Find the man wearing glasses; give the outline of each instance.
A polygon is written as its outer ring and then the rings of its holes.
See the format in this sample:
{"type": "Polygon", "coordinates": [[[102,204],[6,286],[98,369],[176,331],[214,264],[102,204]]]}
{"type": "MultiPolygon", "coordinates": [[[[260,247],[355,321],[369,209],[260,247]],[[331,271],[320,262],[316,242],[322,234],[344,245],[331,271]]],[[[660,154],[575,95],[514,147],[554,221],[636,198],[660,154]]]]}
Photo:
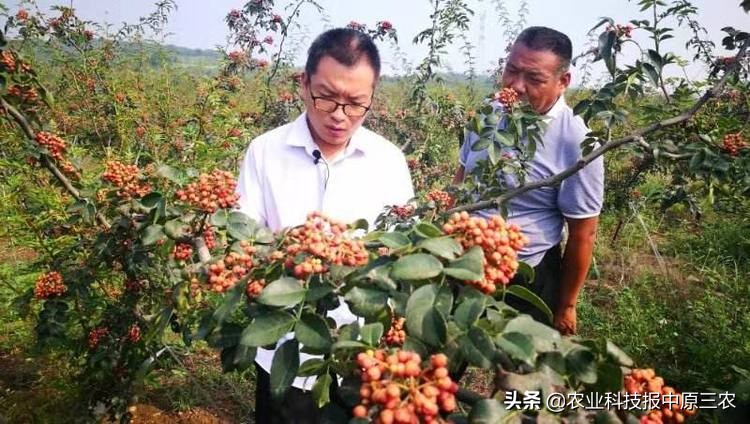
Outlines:
{"type": "MultiPolygon", "coordinates": [[[[372,103],[380,72],[379,52],[369,36],[353,29],[332,29],[318,36],[309,49],[300,91],[306,110],[295,121],[265,133],[251,142],[240,170],[238,189],[240,196],[240,210],[274,231],[303,223],[308,213],[318,210],[339,221],[351,222],[364,217],[371,226],[385,206],[406,204],[414,195],[406,161],[400,150],[386,139],[361,126],[372,103]]],[[[319,423],[321,415],[308,392],[315,382],[314,378],[297,378],[283,399],[271,399],[269,377],[274,350],[258,349],[256,360],[258,367],[258,383],[256,402],[256,423],[292,422],[297,423],[319,423]]],[[[340,326],[356,320],[344,302],[328,314],[340,326]]],[[[300,364],[313,356],[300,353],[300,364]]]]}

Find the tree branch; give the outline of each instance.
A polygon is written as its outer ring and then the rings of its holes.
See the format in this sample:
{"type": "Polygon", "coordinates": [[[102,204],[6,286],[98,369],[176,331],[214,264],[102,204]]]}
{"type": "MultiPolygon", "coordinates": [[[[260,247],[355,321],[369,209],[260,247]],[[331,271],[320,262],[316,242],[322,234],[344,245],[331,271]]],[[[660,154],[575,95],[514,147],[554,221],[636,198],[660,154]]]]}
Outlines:
{"type": "MultiPolygon", "coordinates": [[[[41,165],[50,171],[69,194],[73,196],[76,200],[83,201],[88,201],[88,199],[82,197],[78,189],[73,186],[71,182],[49,158],[47,155],[42,155],[39,160],[41,165]]],[[[26,119],[21,113],[4,99],[0,97],[0,106],[2,106],[19,126],[30,141],[36,143],[36,138],[35,133],[26,119]]],[[[95,217],[99,224],[106,228],[110,228],[110,225],[105,217],[101,213],[97,212],[95,217]]]]}
{"type": "Polygon", "coordinates": [[[741,65],[741,61],[750,46],[750,39],[744,41],[733,63],[726,71],[722,78],[711,88],[702,95],[690,109],[679,115],[656,122],[641,128],[626,136],[606,143],[595,149],[588,154],[584,156],[573,165],[558,174],[512,189],[493,199],[453,208],[446,212],[451,213],[465,211],[469,212],[478,210],[498,208],[512,198],[529,191],[543,187],[557,185],[567,178],[573,175],[590,163],[605,153],[630,143],[642,141],[646,135],[661,129],[681,123],[690,119],[711,99],[721,92],[729,79],[735,74],[741,65]]]}

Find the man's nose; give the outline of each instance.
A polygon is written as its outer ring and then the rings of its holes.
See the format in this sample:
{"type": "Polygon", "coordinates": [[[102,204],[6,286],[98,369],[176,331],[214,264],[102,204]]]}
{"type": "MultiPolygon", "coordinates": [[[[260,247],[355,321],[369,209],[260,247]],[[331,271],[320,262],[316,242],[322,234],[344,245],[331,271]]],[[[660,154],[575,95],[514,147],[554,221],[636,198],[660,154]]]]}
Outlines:
{"type": "Polygon", "coordinates": [[[336,108],[331,114],[332,118],[337,121],[342,121],[346,119],[346,115],[344,112],[344,107],[346,106],[338,104],[336,108]]]}

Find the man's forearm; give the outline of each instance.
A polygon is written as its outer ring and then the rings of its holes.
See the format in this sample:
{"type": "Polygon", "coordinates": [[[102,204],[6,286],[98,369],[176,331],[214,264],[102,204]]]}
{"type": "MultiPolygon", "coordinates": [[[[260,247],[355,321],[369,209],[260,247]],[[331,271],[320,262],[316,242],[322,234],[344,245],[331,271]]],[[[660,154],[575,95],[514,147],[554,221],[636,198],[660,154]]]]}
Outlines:
{"type": "Polygon", "coordinates": [[[562,308],[575,306],[577,302],[578,296],[583,286],[587,276],[594,248],[596,237],[596,222],[589,222],[582,226],[578,225],[569,225],[570,233],[562,261],[560,298],[558,307],[562,308]]]}

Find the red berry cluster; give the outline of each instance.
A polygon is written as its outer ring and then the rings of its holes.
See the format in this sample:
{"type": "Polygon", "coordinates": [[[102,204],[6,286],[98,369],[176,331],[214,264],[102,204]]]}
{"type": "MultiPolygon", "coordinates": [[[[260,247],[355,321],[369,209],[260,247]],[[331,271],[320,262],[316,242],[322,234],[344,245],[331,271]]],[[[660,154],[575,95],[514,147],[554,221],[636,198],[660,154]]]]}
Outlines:
{"type": "Polygon", "coordinates": [[[423,370],[420,356],[415,353],[401,350],[388,354],[382,350],[361,352],[357,357],[357,363],[361,371],[360,404],[353,409],[353,415],[358,418],[369,417],[379,424],[404,423],[402,424],[446,422],[440,416],[440,412],[447,413],[455,411],[457,407],[455,395],[459,386],[451,379],[447,368],[448,360],[444,354],[433,355],[430,359],[429,368],[423,370]]]}
{"type": "Polygon", "coordinates": [[[227,134],[230,137],[238,137],[242,136],[242,131],[240,128],[234,127],[230,129],[227,134]]]}
{"type": "Polygon", "coordinates": [[[614,26],[611,25],[607,27],[607,31],[615,32],[617,38],[632,38],[632,31],[634,30],[634,26],[631,24],[623,25],[619,24],[615,24],[614,26]]]}
{"type": "Polygon", "coordinates": [[[14,72],[16,68],[16,60],[14,56],[11,52],[7,51],[2,51],[0,54],[0,62],[3,66],[8,72],[14,72]]]}
{"type": "Polygon", "coordinates": [[[209,250],[213,250],[217,245],[215,234],[213,227],[209,226],[207,226],[203,232],[203,236],[206,246],[209,250]]]}
{"type": "Polygon", "coordinates": [[[105,327],[99,327],[93,329],[89,332],[88,339],[88,344],[90,349],[94,349],[100,344],[101,340],[109,334],[109,329],[105,327]]]}
{"type": "Polygon", "coordinates": [[[127,334],[127,340],[132,343],[136,343],[140,340],[141,336],[141,331],[140,327],[136,324],[134,324],[129,327],[127,334]]]}
{"type": "Polygon", "coordinates": [[[379,30],[386,31],[393,29],[393,25],[388,21],[380,21],[376,23],[379,30]]]}
{"type": "Polygon", "coordinates": [[[293,94],[289,91],[285,91],[279,94],[279,101],[283,103],[289,103],[293,102],[295,98],[293,94]]]}
{"type": "Polygon", "coordinates": [[[185,189],[177,191],[177,197],[180,201],[187,202],[194,207],[202,210],[207,213],[213,213],[220,208],[235,208],[239,199],[239,195],[235,193],[236,183],[231,173],[227,171],[215,170],[209,174],[201,174],[196,182],[189,184],[185,189]]]}
{"type": "Polygon", "coordinates": [[[405,319],[404,317],[395,317],[395,315],[392,319],[391,326],[387,332],[384,337],[384,341],[387,345],[394,346],[401,346],[405,342],[406,334],[404,329],[405,319]]]}
{"type": "Polygon", "coordinates": [[[139,168],[135,165],[127,165],[118,161],[108,161],[106,164],[106,169],[101,178],[105,181],[109,182],[119,188],[117,193],[122,199],[140,198],[151,192],[151,186],[148,184],[142,184],[139,180],[139,168]]]}
{"type": "Polygon", "coordinates": [[[345,26],[349,29],[353,29],[359,31],[364,31],[365,27],[365,25],[355,21],[350,21],[350,23],[345,26]]]}
{"type": "Polygon", "coordinates": [[[240,65],[244,64],[247,60],[247,56],[246,52],[239,50],[234,50],[234,51],[229,52],[228,57],[231,62],[235,64],[240,65]]]}
{"type": "Polygon", "coordinates": [[[58,161],[64,161],[63,154],[66,148],[66,144],[63,139],[53,134],[46,132],[41,132],[41,131],[36,134],[35,138],[37,142],[40,146],[44,147],[48,150],[51,157],[58,161]]]}
{"type": "Polygon", "coordinates": [[[28,11],[24,9],[19,9],[16,14],[15,16],[17,20],[22,22],[27,20],[29,16],[28,11]]]}
{"type": "Polygon", "coordinates": [[[32,87],[23,86],[17,85],[12,85],[7,90],[9,95],[17,98],[21,100],[22,102],[31,103],[35,102],[39,97],[37,91],[32,87]]]}
{"type": "Polygon", "coordinates": [[[390,211],[392,215],[402,220],[407,219],[414,215],[415,211],[415,206],[407,204],[402,206],[393,206],[390,211]]]}
{"type": "Polygon", "coordinates": [[[265,279],[261,279],[257,280],[253,280],[249,281],[246,290],[246,295],[252,299],[258,297],[261,293],[266,284],[265,279]]]}
{"type": "Polygon", "coordinates": [[[661,405],[657,408],[650,411],[645,415],[641,417],[640,424],[680,424],[684,422],[686,417],[694,415],[697,411],[696,405],[686,405],[684,398],[670,386],[666,386],[663,378],[656,375],[653,369],[634,369],[624,377],[624,387],[626,392],[633,394],[659,393],[661,397],[661,405]]]}
{"type": "Polygon", "coordinates": [[[499,91],[493,96],[493,100],[498,101],[502,105],[507,108],[511,108],[520,101],[520,96],[518,92],[512,88],[506,87],[499,91]]]}
{"type": "Polygon", "coordinates": [[[187,243],[177,243],[174,247],[173,252],[173,256],[175,260],[180,261],[186,261],[190,259],[193,253],[193,249],[191,245],[187,243]]]}
{"type": "Polygon", "coordinates": [[[277,14],[273,14],[272,17],[271,22],[274,23],[281,23],[283,22],[283,18],[279,15],[277,14]]]}
{"type": "Polygon", "coordinates": [[[507,224],[501,216],[494,216],[487,220],[480,217],[472,217],[466,212],[454,213],[448,222],[443,226],[443,230],[450,235],[454,235],[455,239],[466,249],[476,246],[480,246],[484,253],[484,280],[467,282],[487,294],[493,293],[500,284],[507,285],[516,273],[518,266],[517,255],[519,250],[529,242],[521,232],[518,226],[514,224],[507,224]]]}
{"type": "Polygon", "coordinates": [[[143,282],[136,279],[126,279],[124,283],[124,287],[126,291],[133,293],[139,293],[144,288],[144,284],[143,282]]]}
{"type": "Polygon", "coordinates": [[[254,264],[252,257],[256,251],[256,248],[246,241],[239,242],[244,253],[231,252],[223,259],[219,260],[208,267],[208,281],[212,291],[219,292],[224,292],[232,287],[251,270],[254,264]]]}
{"type": "Polygon", "coordinates": [[[63,279],[60,273],[56,271],[52,271],[41,275],[40,275],[35,284],[34,294],[37,299],[46,299],[64,294],[67,290],[67,288],[64,284],[63,279]]]}
{"type": "Polygon", "coordinates": [[[444,191],[440,190],[431,190],[426,196],[426,200],[435,202],[438,209],[443,210],[451,208],[455,204],[455,199],[448,193],[444,191]]]}
{"type": "Polygon", "coordinates": [[[273,37],[269,35],[264,38],[263,43],[265,44],[272,45],[274,40],[273,37]]]}
{"type": "Polygon", "coordinates": [[[304,224],[289,231],[285,240],[285,266],[293,271],[294,276],[301,279],[305,279],[312,274],[320,274],[328,271],[330,265],[349,266],[360,266],[368,263],[368,255],[363,241],[350,239],[345,237],[346,228],[344,224],[331,220],[317,211],[309,214],[304,224]],[[305,255],[301,263],[294,263],[299,254],[305,255]]]}
{"type": "Polygon", "coordinates": [[[747,145],[743,139],[740,133],[736,133],[732,134],[726,134],[723,139],[722,149],[730,155],[733,156],[737,156],[740,150],[745,148],[747,145]]]}

